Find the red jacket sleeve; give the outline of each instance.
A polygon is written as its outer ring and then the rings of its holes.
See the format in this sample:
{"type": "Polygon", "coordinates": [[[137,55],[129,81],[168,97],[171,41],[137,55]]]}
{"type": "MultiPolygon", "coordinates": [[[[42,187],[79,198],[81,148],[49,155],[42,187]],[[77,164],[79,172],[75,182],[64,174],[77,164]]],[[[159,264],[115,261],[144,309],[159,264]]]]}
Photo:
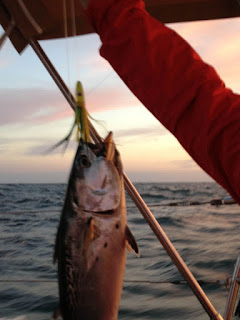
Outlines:
{"type": "Polygon", "coordinates": [[[153,18],[144,10],[144,3],[140,0],[92,0],[87,10],[87,16],[101,39],[102,45],[100,52],[109,62],[130,89],[154,116],[169,130],[173,133],[185,149],[202,168],[221,185],[240,203],[240,96],[227,89],[213,68],[202,61],[196,52],[191,48],[189,44],[176,33],[153,18]]]}

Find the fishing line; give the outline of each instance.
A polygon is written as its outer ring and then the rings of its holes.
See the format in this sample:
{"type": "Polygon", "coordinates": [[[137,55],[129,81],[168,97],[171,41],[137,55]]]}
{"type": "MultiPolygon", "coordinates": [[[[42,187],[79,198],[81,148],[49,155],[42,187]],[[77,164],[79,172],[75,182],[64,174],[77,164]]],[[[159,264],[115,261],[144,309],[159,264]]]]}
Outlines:
{"type": "Polygon", "coordinates": [[[107,76],[102,79],[98,84],[87,92],[87,94],[88,96],[92,94],[99,86],[111,76],[112,76],[113,72],[113,71],[112,69],[108,75],[107,73],[107,76]]]}
{"type": "MultiPolygon", "coordinates": [[[[77,37],[76,18],[75,5],[73,0],[70,1],[71,19],[72,33],[70,34],[72,35],[68,34],[66,20],[67,22],[66,4],[66,0],[64,0],[65,5],[64,7],[64,11],[65,37],[72,36],[74,41],[74,51],[73,49],[74,54],[75,68],[76,78],[78,78],[78,74],[80,69],[80,62],[78,54],[79,51],[77,37]]],[[[111,70],[109,74],[105,77],[94,87],[87,92],[88,96],[94,92],[97,88],[113,74],[113,70],[111,70]]],[[[68,60],[68,62],[68,63],[69,85],[70,83],[70,75],[69,68],[70,70],[69,62],[68,60]]],[[[68,59],[69,61],[69,56],[68,55],[68,59]]]]}
{"type": "Polygon", "coordinates": [[[76,26],[75,11],[74,0],[72,0],[70,1],[71,9],[71,14],[72,30],[72,36],[75,37],[76,37],[76,26]]]}
{"type": "MultiPolygon", "coordinates": [[[[67,27],[66,29],[68,19],[67,12],[66,0],[63,1],[65,2],[64,9],[64,22],[66,31],[65,35],[66,41],[67,42],[68,38],[71,37],[73,38],[73,58],[75,66],[75,70],[74,74],[75,78],[75,82],[80,79],[79,78],[78,74],[80,69],[80,65],[78,55],[78,50],[77,35],[76,22],[75,7],[74,0],[69,1],[69,3],[70,9],[69,7],[70,14],[71,28],[70,33],[67,27]]],[[[70,65],[70,58],[69,51],[67,57],[68,61],[67,66],[68,66],[69,84],[69,88],[71,88],[71,84],[70,65]]],[[[69,46],[67,49],[69,50],[69,46]]]]}
{"type": "MultiPolygon", "coordinates": [[[[63,0],[63,14],[64,34],[66,50],[66,54],[67,64],[66,62],[67,68],[67,77],[69,97],[72,95],[71,90],[71,81],[72,83],[70,60],[71,59],[70,52],[71,46],[69,45],[70,43],[68,38],[73,36],[74,46],[75,47],[73,50],[74,56],[73,60],[75,61],[75,69],[77,70],[81,68],[79,68],[78,57],[78,52],[76,36],[77,36],[76,25],[75,11],[74,0],[70,0],[70,17],[71,27],[69,31],[68,24],[68,13],[67,0],[63,0]]],[[[76,76],[75,78],[76,81],[76,76]]],[[[76,75],[76,71],[75,74],[76,75]]]]}
{"type": "MultiPolygon", "coordinates": [[[[63,0],[63,13],[64,29],[64,33],[66,49],[67,65],[67,69],[68,85],[69,97],[71,94],[71,89],[70,91],[71,85],[70,63],[69,45],[68,38],[69,37],[73,36],[73,42],[74,46],[73,53],[74,51],[75,70],[75,75],[77,80],[80,68],[80,63],[78,53],[77,28],[76,22],[76,18],[75,5],[74,0],[69,1],[70,6],[71,28],[71,32],[69,32],[68,27],[68,15],[67,4],[66,0],[63,0]]],[[[94,92],[99,86],[112,75],[113,71],[111,69],[111,72],[104,77],[100,82],[87,93],[88,96],[94,92]]],[[[100,120],[96,122],[100,123],[100,120]]],[[[101,126],[105,129],[103,125],[101,126]]]]}
{"type": "Polygon", "coordinates": [[[68,31],[67,14],[67,9],[66,0],[63,0],[63,22],[64,34],[66,50],[66,57],[67,63],[66,61],[67,67],[67,72],[68,84],[69,98],[71,94],[70,89],[70,67],[69,60],[70,62],[69,55],[68,37],[68,31]]]}
{"type": "MultiPolygon", "coordinates": [[[[153,204],[148,204],[148,207],[169,207],[167,206],[174,207],[181,207],[207,205],[218,206],[222,206],[227,205],[227,206],[231,204],[237,204],[235,203],[224,203],[224,200],[220,199],[213,199],[215,200],[199,202],[198,201],[186,202],[172,202],[163,204],[159,203],[153,204]]],[[[51,212],[56,213],[60,213],[61,211],[61,207],[60,209],[52,210],[39,210],[19,211],[12,211],[0,212],[0,214],[18,214],[39,213],[47,213],[51,212]]],[[[136,208],[135,205],[133,206],[127,206],[127,209],[132,209],[136,208]]]]}
{"type": "MultiPolygon", "coordinates": [[[[78,55],[78,50],[77,35],[76,24],[76,20],[75,9],[74,0],[71,0],[70,2],[71,10],[71,14],[72,30],[72,34],[74,42],[74,52],[75,70],[76,70],[75,75],[77,71],[79,68],[80,70],[80,65],[78,55]]],[[[78,78],[77,75],[76,78],[78,78]]]]}
{"type": "MultiPolygon", "coordinates": [[[[124,283],[148,284],[164,284],[183,285],[188,285],[187,281],[183,280],[162,281],[140,280],[124,280],[124,283]]],[[[57,280],[43,279],[0,279],[0,283],[55,283],[59,282],[57,280]]],[[[208,285],[206,284],[212,285],[216,285],[228,287],[230,283],[230,281],[228,277],[227,279],[223,280],[197,280],[200,285],[208,285]]]]}

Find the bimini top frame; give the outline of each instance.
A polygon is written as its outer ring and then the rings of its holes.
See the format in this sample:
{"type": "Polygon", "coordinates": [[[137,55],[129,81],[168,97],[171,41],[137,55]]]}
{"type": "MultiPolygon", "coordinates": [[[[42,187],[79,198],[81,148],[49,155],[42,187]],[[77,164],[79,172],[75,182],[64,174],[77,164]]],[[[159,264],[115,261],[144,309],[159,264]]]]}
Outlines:
{"type": "MultiPolygon", "coordinates": [[[[72,21],[76,21],[75,29],[77,35],[81,35],[93,32],[93,30],[90,26],[85,17],[79,0],[40,0],[36,1],[28,0],[0,0],[0,23],[6,32],[9,26],[12,18],[15,22],[15,26],[10,39],[19,54],[28,44],[29,39],[41,40],[65,37],[64,24],[66,23],[67,29],[71,31],[72,21]]],[[[239,0],[146,0],[146,9],[152,16],[164,23],[168,23],[190,21],[228,18],[233,17],[238,17],[240,14],[239,0]]]]}

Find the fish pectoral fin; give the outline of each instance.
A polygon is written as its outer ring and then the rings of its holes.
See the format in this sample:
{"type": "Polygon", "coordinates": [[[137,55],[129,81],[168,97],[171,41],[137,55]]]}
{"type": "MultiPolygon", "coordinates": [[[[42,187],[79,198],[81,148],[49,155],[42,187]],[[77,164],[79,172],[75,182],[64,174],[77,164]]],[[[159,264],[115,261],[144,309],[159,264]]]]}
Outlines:
{"type": "Polygon", "coordinates": [[[60,307],[58,306],[53,313],[52,318],[51,316],[51,320],[58,320],[63,319],[61,314],[60,307]]]}
{"type": "Polygon", "coordinates": [[[56,237],[54,249],[53,260],[53,264],[55,264],[57,262],[59,254],[59,229],[58,229],[56,237]]]}
{"type": "Polygon", "coordinates": [[[97,228],[94,223],[94,219],[92,218],[89,220],[89,224],[85,239],[83,247],[83,255],[85,255],[91,243],[97,236],[98,232],[97,233],[97,228]]]}
{"type": "Polygon", "coordinates": [[[140,256],[140,254],[138,245],[133,235],[128,226],[126,226],[125,232],[127,244],[127,248],[130,253],[132,248],[133,249],[139,258],[140,256]]]}

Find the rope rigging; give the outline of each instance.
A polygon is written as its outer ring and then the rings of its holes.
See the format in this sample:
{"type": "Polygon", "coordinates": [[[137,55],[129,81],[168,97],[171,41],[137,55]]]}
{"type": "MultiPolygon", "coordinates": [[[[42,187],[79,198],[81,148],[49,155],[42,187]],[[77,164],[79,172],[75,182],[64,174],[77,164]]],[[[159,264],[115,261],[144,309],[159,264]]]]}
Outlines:
{"type": "MultiPolygon", "coordinates": [[[[187,285],[187,281],[183,280],[165,280],[161,281],[143,280],[131,280],[127,279],[123,282],[126,283],[147,284],[160,284],[160,285],[164,284],[183,285],[187,285]]],[[[0,279],[0,283],[57,283],[57,280],[49,279],[0,279]]],[[[211,280],[197,280],[200,285],[214,285],[223,286],[227,288],[228,289],[231,283],[231,278],[225,278],[227,279],[211,280]]]]}
{"type": "MultiPolygon", "coordinates": [[[[165,207],[172,206],[176,207],[181,206],[187,207],[188,206],[210,205],[215,206],[221,206],[233,204],[237,204],[234,200],[228,201],[223,200],[225,199],[214,199],[210,201],[205,201],[199,202],[201,201],[177,202],[171,202],[163,204],[162,203],[158,203],[148,204],[148,207],[165,207]]],[[[16,211],[0,211],[0,215],[3,214],[21,214],[40,213],[38,214],[45,213],[57,213],[61,211],[61,208],[58,209],[40,210],[16,211]]],[[[135,206],[127,206],[127,209],[131,209],[135,208],[135,206]]]]}

